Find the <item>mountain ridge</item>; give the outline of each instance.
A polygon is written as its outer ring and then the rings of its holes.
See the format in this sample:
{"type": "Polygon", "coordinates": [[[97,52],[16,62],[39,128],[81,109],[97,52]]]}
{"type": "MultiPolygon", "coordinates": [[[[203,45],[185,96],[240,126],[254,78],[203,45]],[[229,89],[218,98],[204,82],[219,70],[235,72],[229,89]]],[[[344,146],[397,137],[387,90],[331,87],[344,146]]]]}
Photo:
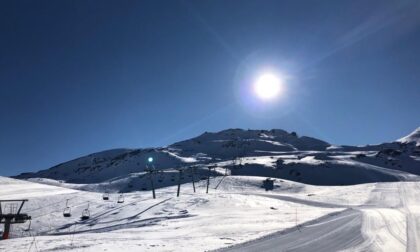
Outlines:
{"type": "MultiPolygon", "coordinates": [[[[217,132],[205,132],[198,136],[163,147],[134,149],[112,149],[83,156],[34,173],[23,173],[14,177],[22,179],[43,178],[81,184],[114,182],[117,178],[126,179],[132,181],[139,177],[146,178],[146,165],[152,166],[147,161],[149,157],[154,157],[153,167],[162,173],[164,177],[168,177],[168,185],[175,181],[176,169],[193,165],[200,166],[197,173],[205,176],[207,166],[211,165],[225,169],[229,174],[277,177],[312,184],[353,184],[380,181],[397,181],[411,178],[409,174],[420,175],[419,146],[411,141],[398,141],[376,145],[358,146],[336,146],[315,138],[304,136],[300,136],[295,132],[289,132],[280,129],[264,130],[227,129],[217,132]],[[324,178],[325,172],[337,174],[330,178],[324,178]],[[341,178],[346,174],[355,180],[341,178]]],[[[416,135],[417,130],[407,136],[416,135]]],[[[142,188],[150,189],[143,184],[142,188]]]]}

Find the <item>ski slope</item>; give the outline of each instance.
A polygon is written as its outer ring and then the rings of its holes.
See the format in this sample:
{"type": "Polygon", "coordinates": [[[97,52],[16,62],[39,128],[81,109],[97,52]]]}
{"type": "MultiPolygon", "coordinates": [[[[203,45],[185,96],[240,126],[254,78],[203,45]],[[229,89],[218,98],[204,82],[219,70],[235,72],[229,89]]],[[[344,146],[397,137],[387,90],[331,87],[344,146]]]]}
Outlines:
{"type": "Polygon", "coordinates": [[[370,191],[369,199],[363,204],[350,207],[343,211],[325,216],[302,224],[297,228],[283,230],[270,235],[225,249],[219,251],[337,251],[404,251],[415,252],[420,250],[420,202],[418,198],[420,191],[420,182],[400,182],[398,183],[382,183],[374,184],[374,189],[370,191]]]}
{"type": "Polygon", "coordinates": [[[267,192],[260,188],[263,177],[228,176],[212,178],[209,194],[205,194],[205,186],[204,181],[197,183],[197,192],[193,193],[191,184],[182,184],[180,197],[176,198],[176,186],[157,190],[157,198],[153,199],[150,191],[125,193],[125,201],[121,204],[116,203],[118,194],[111,194],[110,201],[103,201],[100,193],[82,191],[0,177],[0,199],[25,198],[29,199],[23,210],[33,217],[30,230],[27,223],[14,226],[11,235],[13,239],[0,241],[0,251],[204,251],[220,249],[224,251],[307,251],[335,251],[339,250],[354,251],[418,251],[420,244],[420,203],[416,196],[420,194],[420,182],[374,183],[350,186],[312,186],[285,180],[275,180],[275,190],[267,192]],[[72,209],[72,218],[63,218],[62,213],[67,198],[72,209]],[[81,212],[90,203],[91,219],[84,221],[80,220],[81,212]]]}
{"type": "Polygon", "coordinates": [[[395,142],[363,146],[335,146],[320,140],[280,130],[252,130],[230,129],[214,133],[209,133],[162,148],[108,150],[78,158],[35,173],[25,173],[15,177],[23,180],[0,177],[0,199],[29,199],[22,211],[32,216],[32,222],[13,226],[10,240],[0,241],[0,251],[260,251],[420,251],[420,160],[419,129],[395,142]],[[275,178],[273,192],[261,189],[262,181],[268,177],[275,178]],[[149,157],[154,157],[155,175],[149,174],[146,165],[149,157]],[[72,217],[62,217],[67,202],[72,212],[72,217]],[[91,218],[81,221],[82,212],[88,208],[91,218]],[[151,179],[157,189],[156,200],[152,198],[151,179]],[[206,180],[211,175],[210,192],[206,194],[206,180]],[[102,192],[110,192],[110,199],[105,202],[102,198],[102,192]],[[178,180],[181,184],[181,197],[176,196],[178,180]],[[116,203],[122,192],[124,203],[116,203]],[[193,192],[192,181],[195,181],[197,192],[193,192]]]}

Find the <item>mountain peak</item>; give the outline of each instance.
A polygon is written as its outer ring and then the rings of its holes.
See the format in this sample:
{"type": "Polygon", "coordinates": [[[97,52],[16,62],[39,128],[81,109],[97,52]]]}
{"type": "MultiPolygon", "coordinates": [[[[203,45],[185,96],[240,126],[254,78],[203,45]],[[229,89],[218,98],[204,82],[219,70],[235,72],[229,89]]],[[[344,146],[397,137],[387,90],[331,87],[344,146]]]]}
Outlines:
{"type": "Polygon", "coordinates": [[[415,145],[420,145],[420,127],[418,127],[418,128],[408,135],[404,137],[397,140],[397,142],[405,143],[414,142],[417,144],[415,145]]]}
{"type": "MultiPolygon", "coordinates": [[[[196,137],[169,145],[169,147],[186,150],[192,150],[205,153],[212,153],[217,155],[222,154],[226,154],[226,149],[221,147],[233,147],[229,150],[244,151],[244,149],[255,151],[256,150],[284,151],[297,150],[324,150],[331,145],[324,141],[314,138],[304,136],[300,136],[295,132],[289,132],[279,129],[264,130],[250,129],[228,129],[217,132],[206,132],[196,137]]],[[[188,156],[192,153],[188,152],[188,156]]]]}

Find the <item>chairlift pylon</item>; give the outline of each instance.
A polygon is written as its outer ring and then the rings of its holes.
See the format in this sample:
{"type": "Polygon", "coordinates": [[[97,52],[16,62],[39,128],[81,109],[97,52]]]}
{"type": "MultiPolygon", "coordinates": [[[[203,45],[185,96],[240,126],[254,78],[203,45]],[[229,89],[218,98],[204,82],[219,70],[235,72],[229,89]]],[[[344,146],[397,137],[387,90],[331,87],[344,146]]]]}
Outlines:
{"type": "MultiPolygon", "coordinates": [[[[28,201],[27,199],[15,200],[12,199],[8,200],[0,200],[0,223],[4,223],[4,228],[2,233],[1,234],[1,240],[4,240],[9,239],[9,235],[11,227],[11,225],[20,224],[24,223],[28,220],[31,220],[31,216],[25,213],[22,213],[21,211],[23,207],[24,203],[28,201]],[[7,208],[9,208],[9,211],[7,211],[7,208]]],[[[27,228],[30,229],[30,226],[27,228]]]]}

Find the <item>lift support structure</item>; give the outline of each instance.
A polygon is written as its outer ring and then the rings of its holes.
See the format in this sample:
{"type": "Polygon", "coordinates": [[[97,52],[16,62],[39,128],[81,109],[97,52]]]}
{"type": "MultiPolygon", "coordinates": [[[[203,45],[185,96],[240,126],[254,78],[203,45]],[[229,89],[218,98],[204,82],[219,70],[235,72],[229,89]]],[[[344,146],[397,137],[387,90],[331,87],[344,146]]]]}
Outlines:
{"type": "Polygon", "coordinates": [[[4,228],[2,238],[4,240],[9,238],[10,226],[13,224],[17,224],[24,223],[28,220],[31,220],[31,216],[25,213],[21,213],[24,203],[28,201],[27,199],[24,199],[20,200],[0,200],[0,224],[4,223],[4,228]],[[6,207],[8,203],[11,203],[9,211],[6,211],[6,207]],[[12,205],[14,201],[15,203],[16,204],[12,205]],[[3,209],[3,206],[5,206],[5,209],[3,209]]]}

